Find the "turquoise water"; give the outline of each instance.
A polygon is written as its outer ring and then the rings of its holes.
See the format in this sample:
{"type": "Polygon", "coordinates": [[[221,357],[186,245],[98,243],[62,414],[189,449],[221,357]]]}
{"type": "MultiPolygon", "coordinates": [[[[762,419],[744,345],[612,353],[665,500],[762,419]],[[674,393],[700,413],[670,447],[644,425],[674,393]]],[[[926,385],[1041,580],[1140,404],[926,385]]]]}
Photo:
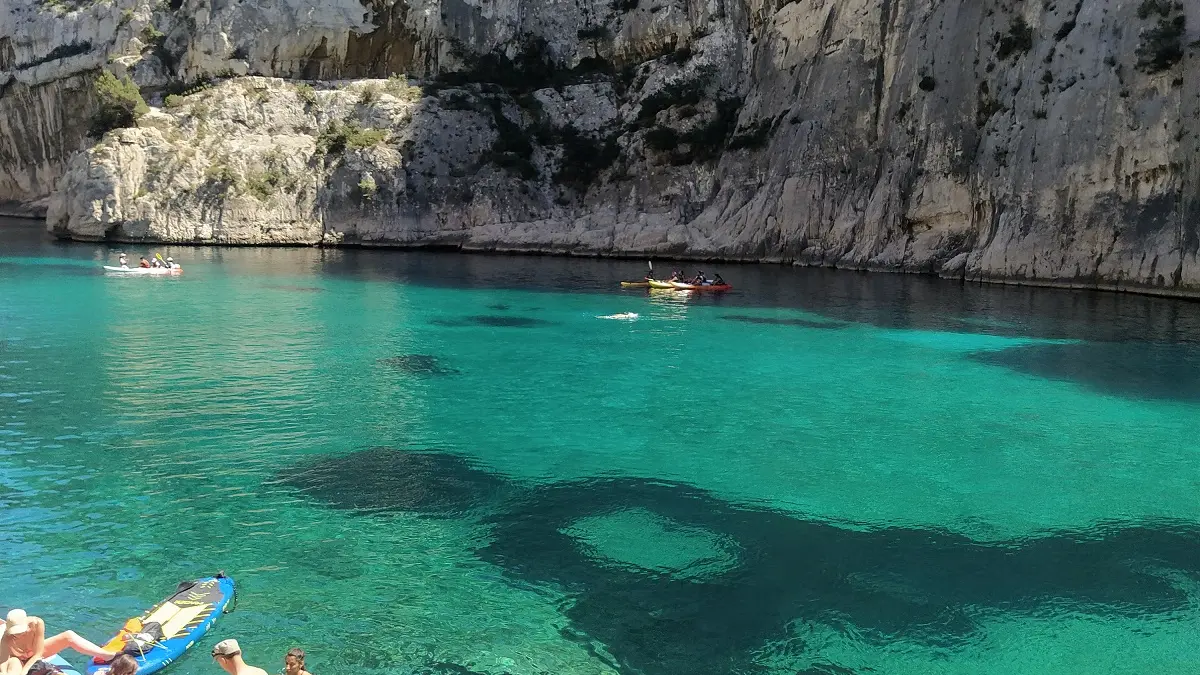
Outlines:
{"type": "MultiPolygon", "coordinates": [[[[169,249],[187,273],[172,279],[115,278],[96,273],[115,249],[44,242],[38,232],[3,223],[0,265],[0,607],[19,606],[98,641],[185,579],[225,569],[240,585],[238,606],[202,645],[237,636],[250,662],[276,672],[287,647],[304,646],[316,675],[363,673],[1192,673],[1200,663],[1200,446],[1195,425],[1200,406],[1200,305],[1147,298],[959,285],[921,278],[746,266],[720,268],[737,290],[728,296],[693,298],[616,289],[616,280],[642,274],[640,263],[422,253],[288,249],[169,249]],[[637,311],[634,322],[597,317],[637,311]]],[[[204,652],[171,666],[180,675],[213,671],[204,652]]]]}

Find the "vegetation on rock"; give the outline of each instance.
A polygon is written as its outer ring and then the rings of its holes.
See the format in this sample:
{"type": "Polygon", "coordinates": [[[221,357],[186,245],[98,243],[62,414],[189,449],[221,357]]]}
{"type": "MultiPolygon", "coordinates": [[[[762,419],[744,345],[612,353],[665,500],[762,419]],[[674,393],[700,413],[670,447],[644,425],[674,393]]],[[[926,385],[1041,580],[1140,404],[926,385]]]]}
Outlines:
{"type": "Polygon", "coordinates": [[[322,130],[316,141],[318,154],[337,155],[348,149],[353,150],[363,149],[385,142],[388,136],[388,131],[383,129],[364,128],[356,121],[341,122],[335,121],[322,130]]]}
{"type": "Polygon", "coordinates": [[[388,80],[386,87],[386,92],[402,100],[408,102],[414,102],[420,100],[424,94],[422,89],[417,86],[410,86],[406,77],[402,75],[392,75],[388,80]]]}
{"type": "Polygon", "coordinates": [[[1023,53],[1028,51],[1032,48],[1033,40],[1033,31],[1022,15],[1017,15],[1011,21],[1007,33],[996,36],[997,57],[1002,60],[1007,59],[1010,55],[1023,53]]]}
{"type": "Polygon", "coordinates": [[[1169,69],[1182,60],[1184,55],[1183,38],[1186,32],[1186,17],[1182,13],[1172,16],[1160,17],[1155,25],[1144,30],[1141,35],[1141,42],[1136,51],[1137,60],[1136,67],[1148,73],[1156,73],[1169,69]]]}
{"type": "Polygon", "coordinates": [[[138,88],[128,75],[120,79],[107,70],[101,72],[95,83],[97,102],[97,108],[91,117],[90,134],[94,136],[100,136],[113,129],[135,126],[138,118],[150,110],[138,88]]]}

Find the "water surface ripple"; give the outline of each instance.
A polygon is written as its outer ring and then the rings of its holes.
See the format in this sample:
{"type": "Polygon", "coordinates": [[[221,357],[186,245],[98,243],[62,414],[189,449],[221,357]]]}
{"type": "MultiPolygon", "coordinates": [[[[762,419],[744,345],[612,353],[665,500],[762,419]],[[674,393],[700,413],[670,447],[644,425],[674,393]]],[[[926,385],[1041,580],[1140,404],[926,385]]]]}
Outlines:
{"type": "MultiPolygon", "coordinates": [[[[1193,426],[1200,408],[1200,305],[1132,296],[960,285],[925,278],[755,266],[721,267],[735,292],[703,297],[618,289],[617,280],[642,275],[645,263],[380,251],[189,248],[163,249],[186,267],[179,279],[119,279],[96,273],[116,248],[49,243],[35,229],[0,221],[0,543],[6,556],[0,598],[45,617],[53,630],[74,629],[97,641],[187,578],[224,569],[240,582],[239,606],[204,643],[237,636],[251,663],[276,670],[287,647],[304,646],[316,673],[563,673],[665,675],[736,673],[1193,673],[1200,648],[1200,447],[1193,426]],[[633,322],[599,317],[637,311],[633,322]]],[[[171,665],[177,675],[212,672],[202,652],[171,665]]]]}

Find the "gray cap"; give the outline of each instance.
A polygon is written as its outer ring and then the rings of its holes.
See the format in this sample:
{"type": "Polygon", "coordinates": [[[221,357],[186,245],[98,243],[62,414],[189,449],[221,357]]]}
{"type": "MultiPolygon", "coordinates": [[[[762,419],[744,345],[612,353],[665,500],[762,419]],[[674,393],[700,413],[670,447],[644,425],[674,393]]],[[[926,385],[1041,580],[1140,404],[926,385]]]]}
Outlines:
{"type": "Polygon", "coordinates": [[[220,642],[215,645],[212,650],[212,656],[233,656],[241,653],[240,644],[234,639],[228,639],[220,642]]]}

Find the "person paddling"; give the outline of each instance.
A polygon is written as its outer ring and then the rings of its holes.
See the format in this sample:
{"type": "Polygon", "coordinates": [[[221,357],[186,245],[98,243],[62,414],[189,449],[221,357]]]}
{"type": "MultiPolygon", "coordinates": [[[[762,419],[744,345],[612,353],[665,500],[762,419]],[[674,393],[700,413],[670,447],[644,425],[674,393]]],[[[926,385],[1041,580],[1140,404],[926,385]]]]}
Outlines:
{"type": "Polygon", "coordinates": [[[218,665],[230,675],[268,675],[264,669],[248,665],[243,659],[240,646],[236,639],[227,639],[216,644],[212,650],[212,656],[218,665]]]}
{"type": "Polygon", "coordinates": [[[128,268],[127,257],[125,253],[121,253],[119,256],[119,263],[120,267],[124,268],[128,268]]]}
{"type": "Polygon", "coordinates": [[[144,256],[140,257],[139,266],[141,268],[150,268],[151,266],[147,259],[144,256]]]}

